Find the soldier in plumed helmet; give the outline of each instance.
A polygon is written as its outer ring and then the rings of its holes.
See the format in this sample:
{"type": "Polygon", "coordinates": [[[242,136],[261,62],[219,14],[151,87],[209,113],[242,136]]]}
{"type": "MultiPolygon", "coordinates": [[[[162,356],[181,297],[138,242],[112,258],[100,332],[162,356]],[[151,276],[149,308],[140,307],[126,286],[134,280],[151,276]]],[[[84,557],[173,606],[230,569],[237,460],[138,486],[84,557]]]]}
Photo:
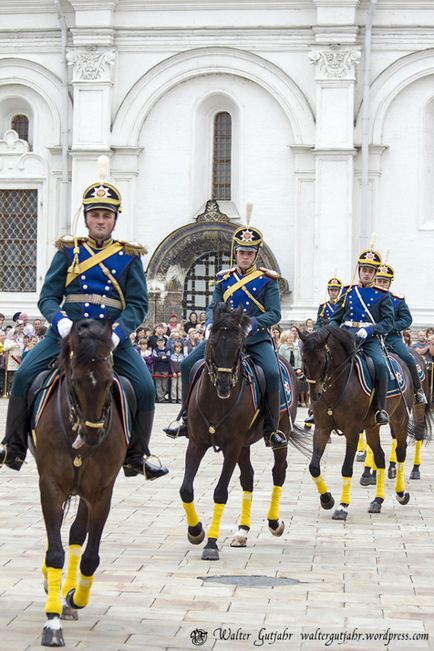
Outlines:
{"type": "MultiPolygon", "coordinates": [[[[221,271],[217,274],[212,298],[207,311],[205,340],[212,325],[214,307],[220,302],[225,302],[234,310],[241,306],[250,319],[250,331],[245,342],[246,349],[256,364],[262,367],[266,380],[265,408],[264,413],[264,437],[266,445],[276,449],[287,446],[287,440],[284,434],[278,430],[280,411],[280,402],[279,387],[280,377],[277,362],[268,329],[280,321],[281,315],[278,281],[279,277],[278,273],[256,265],[257,256],[263,241],[262,233],[255,227],[249,225],[238,227],[233,234],[231,259],[235,256],[236,265],[229,269],[221,271]]],[[[190,371],[197,360],[204,357],[206,341],[203,341],[181,364],[183,392],[183,407],[180,418],[173,427],[169,427],[164,430],[168,436],[174,437],[187,434],[187,420],[186,401],[188,390],[190,371]]]]}
{"type": "Polygon", "coordinates": [[[328,280],[327,287],[328,299],[319,305],[317,315],[317,319],[315,325],[315,329],[319,329],[328,323],[335,309],[343,285],[341,279],[333,277],[328,280]]]}
{"type": "MultiPolygon", "coordinates": [[[[394,320],[393,329],[386,336],[385,341],[387,348],[400,357],[405,362],[409,369],[412,377],[416,404],[426,404],[426,398],[421,383],[415,359],[409,349],[405,344],[402,337],[402,331],[410,327],[412,321],[412,317],[409,309],[404,297],[391,292],[392,301],[394,312],[394,320]]],[[[375,280],[376,286],[386,290],[390,290],[391,284],[395,277],[395,273],[393,268],[389,264],[383,263],[378,268],[375,280]]]]}
{"type": "Polygon", "coordinates": [[[377,335],[386,335],[392,330],[394,320],[392,302],[388,291],[375,286],[375,277],[382,260],[380,254],[371,247],[360,254],[357,263],[359,282],[355,285],[351,285],[343,288],[341,296],[330,319],[330,325],[334,327],[342,327],[353,335],[363,349],[373,360],[375,367],[375,388],[374,399],[376,424],[384,425],[389,422],[388,414],[385,409],[388,379],[388,368],[377,335]]]}
{"type": "Polygon", "coordinates": [[[57,357],[60,340],[69,334],[74,321],[89,318],[108,321],[112,328],[114,370],[130,379],[136,393],[137,409],[123,471],[128,476],[143,474],[148,479],[155,479],[168,473],[167,468],[149,461],[149,445],[154,413],[154,385],[146,366],[133,348],[129,336],[143,321],[148,307],[146,280],[141,259],[146,250],[138,244],[114,240],[112,236],[121,208],[120,192],[111,184],[102,179],[86,188],[82,201],[87,237],[65,236],[55,243],[58,249],[47,272],[38,303],[39,310],[51,325],[45,336],[28,354],[16,373],[11,391],[6,424],[6,433],[0,448],[0,464],[16,470],[20,469],[26,457],[28,425],[26,415],[26,397],[34,378],[57,357]]]}

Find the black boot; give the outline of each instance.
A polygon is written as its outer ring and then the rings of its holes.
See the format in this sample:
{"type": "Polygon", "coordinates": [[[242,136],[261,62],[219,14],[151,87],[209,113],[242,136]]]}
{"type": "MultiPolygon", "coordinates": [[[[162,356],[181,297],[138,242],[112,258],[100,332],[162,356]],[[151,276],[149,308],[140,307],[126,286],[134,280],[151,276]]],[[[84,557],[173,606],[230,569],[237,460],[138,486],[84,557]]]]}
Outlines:
{"type": "Polygon", "coordinates": [[[27,437],[28,433],[27,420],[27,402],[25,398],[10,395],[7,416],[5,436],[0,447],[0,467],[4,464],[10,468],[19,471],[24,462],[27,451],[27,437]]]}
{"type": "Polygon", "coordinates": [[[387,374],[377,379],[374,399],[376,404],[375,419],[377,425],[385,425],[389,424],[389,417],[387,412],[384,407],[385,407],[388,380],[387,379],[387,374]]]}
{"type": "Polygon", "coordinates": [[[157,465],[149,461],[148,457],[152,456],[148,447],[151,434],[154,415],[154,411],[139,411],[136,415],[132,431],[130,444],[127,451],[125,461],[123,467],[125,476],[129,477],[143,474],[146,479],[153,480],[168,474],[169,470],[161,464],[157,465]]]}
{"type": "Polygon", "coordinates": [[[280,394],[278,390],[277,392],[268,392],[265,394],[264,405],[264,439],[266,447],[270,447],[274,450],[288,446],[288,442],[285,434],[278,429],[280,414],[280,394]]]}
{"type": "Polygon", "coordinates": [[[189,384],[185,385],[183,382],[182,387],[182,400],[181,409],[178,416],[176,420],[171,422],[168,427],[162,429],[168,437],[175,439],[181,436],[184,436],[188,438],[187,411],[187,401],[189,390],[189,384]]]}
{"type": "Polygon", "coordinates": [[[427,400],[423,389],[421,384],[418,371],[415,363],[412,364],[408,363],[407,365],[411,374],[413,383],[414,391],[414,395],[415,403],[419,405],[422,404],[426,404],[427,400]]]}

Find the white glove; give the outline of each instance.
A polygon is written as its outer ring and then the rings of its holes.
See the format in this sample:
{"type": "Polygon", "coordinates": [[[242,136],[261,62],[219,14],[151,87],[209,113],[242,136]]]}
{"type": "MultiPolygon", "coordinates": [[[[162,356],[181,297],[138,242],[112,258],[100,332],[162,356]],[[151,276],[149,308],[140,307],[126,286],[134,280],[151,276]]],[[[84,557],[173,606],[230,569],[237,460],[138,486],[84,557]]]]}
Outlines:
{"type": "Polygon", "coordinates": [[[212,326],[211,322],[210,324],[207,325],[205,331],[205,337],[204,335],[205,341],[207,341],[210,335],[211,330],[212,326]]]}
{"type": "Polygon", "coordinates": [[[117,347],[120,341],[120,339],[118,335],[114,332],[112,332],[112,336],[113,350],[117,347]]]}
{"type": "Polygon", "coordinates": [[[73,324],[72,320],[66,317],[65,317],[61,319],[60,319],[57,325],[57,329],[59,334],[62,338],[65,338],[70,332],[73,324]]]}
{"type": "Polygon", "coordinates": [[[368,334],[368,332],[365,328],[361,328],[356,332],[356,336],[363,340],[367,338],[368,334]]]}

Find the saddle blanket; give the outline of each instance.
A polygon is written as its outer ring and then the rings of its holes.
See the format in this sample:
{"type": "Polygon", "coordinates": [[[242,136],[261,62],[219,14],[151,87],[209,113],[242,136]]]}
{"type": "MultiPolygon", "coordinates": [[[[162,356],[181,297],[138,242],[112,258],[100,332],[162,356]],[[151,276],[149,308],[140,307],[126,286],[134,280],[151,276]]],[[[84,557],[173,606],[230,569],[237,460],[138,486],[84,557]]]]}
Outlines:
{"type": "MultiPolygon", "coordinates": [[[[295,395],[294,381],[289,372],[285,364],[279,359],[280,371],[282,380],[280,383],[280,413],[287,412],[287,405],[291,409],[294,403],[295,395]]],[[[255,410],[258,410],[261,400],[261,390],[252,360],[248,357],[243,358],[243,371],[249,383],[253,405],[255,410]]]]}
{"type": "MultiPolygon", "coordinates": [[[[401,364],[393,357],[389,357],[393,370],[392,374],[389,367],[387,397],[394,397],[399,395],[406,390],[407,386],[406,378],[402,371],[401,364]]],[[[364,357],[357,354],[355,357],[355,365],[357,372],[359,381],[362,389],[367,395],[371,395],[373,388],[373,381],[367,365],[366,359],[364,357]]]]}
{"type": "MultiPolygon", "coordinates": [[[[33,432],[36,428],[47,404],[50,397],[54,391],[58,383],[60,376],[60,370],[55,368],[45,379],[43,385],[38,391],[34,403],[32,411],[32,430],[33,432]]],[[[113,380],[114,397],[120,411],[124,435],[128,446],[130,441],[132,425],[134,417],[129,405],[122,385],[116,373],[113,380]]]]}

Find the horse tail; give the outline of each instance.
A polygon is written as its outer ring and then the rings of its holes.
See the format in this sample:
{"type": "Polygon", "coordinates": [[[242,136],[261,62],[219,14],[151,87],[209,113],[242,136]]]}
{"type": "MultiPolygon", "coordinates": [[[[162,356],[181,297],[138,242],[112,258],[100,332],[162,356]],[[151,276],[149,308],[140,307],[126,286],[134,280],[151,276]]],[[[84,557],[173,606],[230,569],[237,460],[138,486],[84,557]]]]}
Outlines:
{"type": "Polygon", "coordinates": [[[289,433],[288,442],[306,457],[310,459],[312,455],[313,447],[313,433],[302,428],[294,422],[292,429],[289,433]]]}
{"type": "Polygon", "coordinates": [[[68,495],[63,503],[62,508],[62,525],[63,525],[68,514],[71,506],[71,502],[73,497],[75,497],[75,496],[71,494],[69,495],[68,495]]]}
{"type": "Polygon", "coordinates": [[[427,444],[433,439],[434,423],[434,414],[431,404],[425,404],[423,413],[418,409],[413,409],[412,417],[409,419],[407,429],[407,436],[413,441],[423,441],[427,444]]]}

